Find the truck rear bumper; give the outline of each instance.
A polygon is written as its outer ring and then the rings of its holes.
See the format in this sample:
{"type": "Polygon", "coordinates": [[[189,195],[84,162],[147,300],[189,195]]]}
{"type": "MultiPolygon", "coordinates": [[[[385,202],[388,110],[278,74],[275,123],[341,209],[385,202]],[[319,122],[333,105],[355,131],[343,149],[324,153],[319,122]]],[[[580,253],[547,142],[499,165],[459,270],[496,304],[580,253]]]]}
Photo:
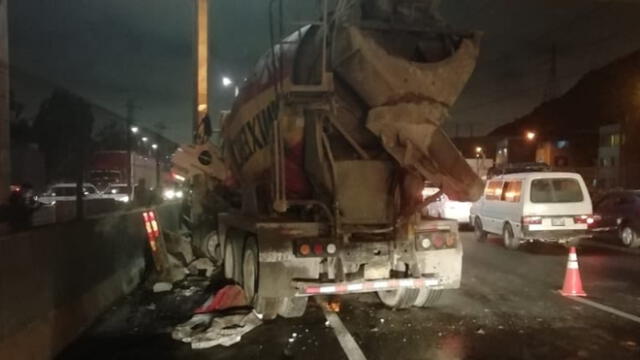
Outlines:
{"type": "Polygon", "coordinates": [[[297,281],[293,282],[293,286],[297,289],[296,296],[305,296],[331,294],[361,293],[368,292],[391,290],[395,290],[403,288],[443,288],[441,280],[434,276],[433,277],[415,278],[389,279],[368,280],[349,282],[334,283],[326,282],[315,282],[297,281]]]}

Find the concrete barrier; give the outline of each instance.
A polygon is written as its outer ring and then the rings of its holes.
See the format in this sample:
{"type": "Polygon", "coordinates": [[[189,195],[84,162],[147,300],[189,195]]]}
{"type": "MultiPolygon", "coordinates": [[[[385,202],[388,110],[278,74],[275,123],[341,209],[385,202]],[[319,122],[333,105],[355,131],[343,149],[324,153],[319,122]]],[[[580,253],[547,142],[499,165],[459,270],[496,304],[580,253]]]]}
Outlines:
{"type": "MultiPolygon", "coordinates": [[[[145,267],[145,258],[149,251],[140,210],[114,213],[80,222],[73,222],[48,226],[9,236],[0,237],[0,359],[50,359],[72,341],[115,301],[131,291],[140,283],[145,267]]],[[[177,204],[168,204],[159,207],[157,211],[161,226],[168,230],[176,230],[179,209],[177,204]]]]}

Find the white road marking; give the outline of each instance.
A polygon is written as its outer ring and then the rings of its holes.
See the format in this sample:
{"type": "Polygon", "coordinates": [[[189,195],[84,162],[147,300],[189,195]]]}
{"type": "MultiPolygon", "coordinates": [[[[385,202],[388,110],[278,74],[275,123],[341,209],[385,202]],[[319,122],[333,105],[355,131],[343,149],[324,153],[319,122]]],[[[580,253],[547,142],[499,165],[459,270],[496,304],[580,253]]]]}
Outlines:
{"type": "Polygon", "coordinates": [[[334,312],[329,310],[326,301],[323,297],[316,297],[316,300],[320,305],[327,320],[331,326],[336,336],[346,355],[349,360],[366,360],[365,356],[353,337],[348,331],[337,314],[334,312]]]}
{"type": "Polygon", "coordinates": [[[621,317],[635,322],[640,323],[640,317],[632,314],[627,313],[605,305],[583,298],[579,297],[573,297],[569,296],[568,298],[577,302],[587,305],[591,306],[598,309],[621,317]]]}

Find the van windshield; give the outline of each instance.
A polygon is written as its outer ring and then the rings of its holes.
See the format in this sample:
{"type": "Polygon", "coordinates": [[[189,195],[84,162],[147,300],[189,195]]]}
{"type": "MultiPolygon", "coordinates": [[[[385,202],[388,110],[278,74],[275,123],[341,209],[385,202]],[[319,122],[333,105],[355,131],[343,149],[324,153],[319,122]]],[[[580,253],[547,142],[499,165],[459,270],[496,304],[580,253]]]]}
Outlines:
{"type": "Polygon", "coordinates": [[[580,202],[584,200],[584,197],[579,183],[576,179],[568,178],[551,178],[547,179],[536,179],[531,182],[531,193],[530,198],[532,203],[561,203],[580,202]]]}

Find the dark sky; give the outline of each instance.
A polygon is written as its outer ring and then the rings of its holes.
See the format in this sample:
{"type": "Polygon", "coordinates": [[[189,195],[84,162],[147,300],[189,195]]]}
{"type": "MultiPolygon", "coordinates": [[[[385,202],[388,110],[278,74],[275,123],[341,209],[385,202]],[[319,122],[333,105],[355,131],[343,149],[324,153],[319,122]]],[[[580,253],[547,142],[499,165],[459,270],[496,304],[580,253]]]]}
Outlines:
{"type": "MultiPolygon", "coordinates": [[[[192,43],[194,12],[192,0],[9,0],[11,61],[14,67],[36,79],[66,87],[95,103],[122,114],[128,97],[136,100],[136,121],[149,125],[160,122],[167,126],[167,136],[185,142],[189,137],[192,106],[192,43]]],[[[585,72],[640,47],[640,5],[634,0],[605,1],[585,0],[443,0],[442,13],[456,27],[483,30],[485,35],[480,62],[469,86],[452,112],[454,119],[461,124],[460,132],[469,131],[472,123],[476,134],[525,114],[541,101],[548,84],[552,42],[558,43],[558,92],[565,91],[585,72]]],[[[269,46],[267,0],[212,0],[212,52],[214,72],[210,79],[214,109],[228,109],[232,97],[231,90],[223,88],[220,81],[222,73],[238,80],[249,71],[256,60],[269,46]]],[[[317,0],[285,0],[288,20],[292,22],[312,18],[317,10],[317,0]]],[[[37,95],[28,100],[39,102],[37,95]]]]}

